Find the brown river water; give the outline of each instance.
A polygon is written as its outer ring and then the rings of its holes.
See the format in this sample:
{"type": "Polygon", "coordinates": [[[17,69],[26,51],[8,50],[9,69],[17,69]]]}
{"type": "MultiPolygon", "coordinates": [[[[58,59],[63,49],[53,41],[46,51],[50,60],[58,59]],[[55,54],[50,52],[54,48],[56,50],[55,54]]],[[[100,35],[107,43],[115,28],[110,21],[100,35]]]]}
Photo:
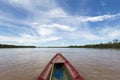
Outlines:
{"type": "Polygon", "coordinates": [[[36,79],[49,61],[57,52],[61,52],[72,64],[78,71],[80,74],[80,75],[84,77],[84,80],[120,80],[120,50],[112,49],[98,49],[80,48],[14,48],[12,49],[0,49],[0,80],[36,80],[36,79]]]}

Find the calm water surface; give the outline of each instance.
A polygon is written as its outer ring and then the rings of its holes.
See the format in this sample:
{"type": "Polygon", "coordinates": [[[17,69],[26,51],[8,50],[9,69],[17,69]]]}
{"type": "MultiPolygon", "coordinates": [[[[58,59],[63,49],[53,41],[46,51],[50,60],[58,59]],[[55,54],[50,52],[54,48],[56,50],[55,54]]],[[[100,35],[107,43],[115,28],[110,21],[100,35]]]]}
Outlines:
{"type": "Polygon", "coordinates": [[[57,52],[61,52],[75,67],[84,78],[86,80],[120,80],[120,50],[110,49],[96,49],[74,48],[18,48],[16,49],[0,49],[0,80],[35,80],[40,73],[44,68],[49,61],[57,52]]]}

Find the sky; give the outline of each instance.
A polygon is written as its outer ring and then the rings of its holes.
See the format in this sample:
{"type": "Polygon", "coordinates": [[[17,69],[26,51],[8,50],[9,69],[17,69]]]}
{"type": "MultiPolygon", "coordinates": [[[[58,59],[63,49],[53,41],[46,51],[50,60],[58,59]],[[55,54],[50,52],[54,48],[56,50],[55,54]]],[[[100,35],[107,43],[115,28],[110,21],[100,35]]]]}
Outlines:
{"type": "Polygon", "coordinates": [[[120,41],[120,4],[119,6],[120,0],[0,0],[0,43],[3,44],[25,45],[46,46],[54,46],[83,45],[89,44],[104,43],[111,41],[115,39],[119,39],[120,41]]]}

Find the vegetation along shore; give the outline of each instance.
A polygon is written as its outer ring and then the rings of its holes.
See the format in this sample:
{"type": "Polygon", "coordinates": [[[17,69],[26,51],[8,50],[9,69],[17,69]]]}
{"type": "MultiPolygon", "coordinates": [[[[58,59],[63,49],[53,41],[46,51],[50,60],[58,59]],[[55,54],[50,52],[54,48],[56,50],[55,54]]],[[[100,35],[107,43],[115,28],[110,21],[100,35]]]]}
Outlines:
{"type": "Polygon", "coordinates": [[[4,44],[0,44],[0,48],[35,48],[35,46],[25,46],[13,45],[4,44]]]}
{"type": "Polygon", "coordinates": [[[68,47],[70,48],[116,48],[116,49],[120,48],[120,41],[117,39],[115,39],[111,42],[105,43],[96,44],[92,44],[80,46],[72,45],[68,47]]]}
{"type": "Polygon", "coordinates": [[[55,46],[43,47],[29,46],[24,46],[14,45],[0,44],[0,48],[113,48],[120,49],[120,41],[118,39],[114,39],[113,41],[106,43],[92,44],[84,45],[80,46],[82,45],[77,45],[63,46],[55,46]]]}

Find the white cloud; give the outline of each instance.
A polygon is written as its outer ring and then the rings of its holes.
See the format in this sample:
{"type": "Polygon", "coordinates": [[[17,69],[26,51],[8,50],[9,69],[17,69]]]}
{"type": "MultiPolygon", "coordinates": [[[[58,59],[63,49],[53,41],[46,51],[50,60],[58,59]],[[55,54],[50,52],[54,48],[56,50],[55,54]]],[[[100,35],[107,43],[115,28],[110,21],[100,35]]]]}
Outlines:
{"type": "MultiPolygon", "coordinates": [[[[20,34],[22,33],[18,34],[20,35],[20,37],[24,38],[22,39],[28,39],[33,40],[35,37],[31,35],[24,33],[20,34]]],[[[27,41],[28,40],[26,40],[26,41],[27,41]]]]}
{"type": "Polygon", "coordinates": [[[53,30],[53,29],[45,27],[39,27],[38,29],[37,27],[37,32],[42,36],[47,36],[52,34],[56,32],[53,30]]]}
{"type": "Polygon", "coordinates": [[[47,9],[51,8],[55,6],[54,1],[48,0],[7,0],[4,2],[6,2],[12,5],[13,6],[19,6],[20,8],[20,6],[25,8],[29,10],[35,11],[40,8],[40,9],[44,8],[42,9],[47,9]]]}
{"type": "Polygon", "coordinates": [[[99,33],[102,35],[106,38],[110,39],[114,39],[120,37],[120,27],[116,26],[117,27],[106,27],[101,29],[99,33]]]}
{"type": "Polygon", "coordinates": [[[40,25],[39,23],[35,23],[35,21],[32,25],[35,30],[42,36],[49,36],[53,35],[57,33],[57,31],[61,30],[66,31],[71,31],[69,32],[74,31],[77,29],[75,27],[71,27],[66,25],[62,25],[54,23],[52,24],[46,24],[40,25]]]}
{"type": "Polygon", "coordinates": [[[112,14],[114,15],[109,14],[98,16],[93,17],[87,16],[81,16],[77,18],[79,21],[86,22],[94,22],[103,21],[109,19],[113,19],[117,17],[120,17],[120,13],[116,13],[118,14],[112,14]]]}
{"type": "Polygon", "coordinates": [[[24,45],[29,44],[38,43],[42,43],[52,41],[56,41],[62,38],[54,36],[46,37],[39,37],[35,38],[34,36],[27,34],[23,33],[22,35],[21,33],[19,37],[14,36],[16,37],[6,36],[4,36],[0,35],[0,41],[1,43],[8,42],[14,42],[18,44],[26,44],[24,45]]]}
{"type": "Polygon", "coordinates": [[[102,38],[100,36],[96,35],[91,32],[82,32],[81,36],[79,36],[87,40],[93,40],[93,41],[97,40],[101,40],[102,38]]]}
{"type": "Polygon", "coordinates": [[[74,32],[72,33],[68,33],[70,34],[66,37],[68,37],[71,39],[75,39],[84,40],[93,41],[98,40],[102,40],[104,39],[100,36],[95,34],[90,30],[86,30],[82,29],[84,30],[74,32]]]}
{"type": "MultiPolygon", "coordinates": [[[[40,22],[43,21],[45,19],[47,20],[48,18],[49,23],[52,19],[56,18],[58,19],[62,17],[67,19],[67,21],[71,21],[72,20],[73,22],[73,18],[82,22],[89,22],[87,21],[92,22],[103,21],[108,19],[112,19],[116,17],[120,16],[120,13],[116,14],[108,14],[97,16],[91,17],[93,16],[69,16],[68,13],[67,15],[65,11],[56,4],[54,0],[34,0],[36,1],[32,0],[6,0],[8,1],[4,1],[6,2],[12,5],[12,6],[16,6],[23,7],[27,9],[32,13],[33,13],[33,20],[34,20],[38,19],[36,20],[40,22]]],[[[64,23],[64,18],[63,21],[64,23]]]]}
{"type": "Polygon", "coordinates": [[[56,24],[52,24],[52,26],[50,27],[58,28],[65,31],[75,31],[77,29],[75,27],[71,27],[64,25],[56,24]]]}
{"type": "Polygon", "coordinates": [[[53,9],[48,11],[47,15],[52,18],[59,18],[67,16],[67,14],[60,8],[55,8],[53,9]]]}
{"type": "MultiPolygon", "coordinates": [[[[55,20],[60,19],[58,20],[62,19],[61,22],[66,22],[64,21],[69,22],[74,22],[75,25],[77,21],[78,22],[95,22],[102,21],[110,19],[113,19],[120,16],[120,13],[114,14],[108,14],[96,16],[71,16],[67,14],[66,13],[66,12],[57,5],[54,0],[50,1],[52,0],[42,0],[44,1],[39,0],[33,1],[35,0],[8,0],[9,3],[13,6],[21,6],[29,10],[33,15],[32,19],[34,19],[31,21],[36,22],[43,23],[47,24],[45,23],[50,23],[52,22],[53,24],[52,20],[57,19],[55,20]]],[[[29,22],[28,20],[27,22],[29,22]]]]}
{"type": "Polygon", "coordinates": [[[11,5],[15,4],[13,5],[19,5],[26,6],[30,5],[30,0],[23,0],[25,1],[19,0],[8,0],[8,1],[11,5]]]}
{"type": "Polygon", "coordinates": [[[12,36],[1,36],[0,34],[0,41],[3,42],[1,41],[5,42],[3,41],[8,41],[20,43],[31,43],[36,41],[36,38],[35,40],[34,36],[28,34],[22,33],[24,34],[19,34],[20,36],[15,37],[17,36],[10,37],[12,36]]]}
{"type": "Polygon", "coordinates": [[[56,41],[62,39],[59,37],[52,36],[52,37],[41,38],[40,40],[43,42],[56,41]]]}
{"type": "Polygon", "coordinates": [[[89,25],[83,25],[86,24],[88,22],[97,22],[101,21],[114,19],[118,17],[120,17],[120,13],[114,14],[108,14],[97,16],[73,16],[69,15],[61,8],[55,4],[54,0],[7,0],[7,3],[11,4],[11,5],[16,7],[17,6],[27,9],[32,14],[29,18],[25,20],[21,20],[12,18],[8,18],[4,13],[1,14],[0,19],[4,21],[15,23],[15,24],[20,23],[25,25],[28,26],[29,30],[24,27],[17,26],[13,24],[14,25],[7,24],[9,23],[4,23],[0,22],[0,26],[2,23],[2,25],[21,30],[21,33],[19,33],[20,36],[13,37],[7,36],[0,36],[0,41],[12,41],[20,43],[39,43],[52,41],[56,41],[61,39],[64,38],[64,39],[69,38],[69,39],[73,38],[77,39],[94,40],[104,40],[108,38],[112,38],[111,39],[119,37],[120,33],[120,29],[116,28],[106,28],[100,29],[100,30],[97,34],[93,32],[89,29],[89,25]],[[22,33],[23,29],[26,33],[22,33]]]}
{"type": "MultiPolygon", "coordinates": [[[[93,32],[89,29],[90,30],[85,30],[84,32],[84,30],[80,32],[78,32],[78,34],[81,34],[77,36],[86,40],[90,40],[94,41],[97,40],[101,41],[106,40],[110,40],[108,41],[115,39],[119,39],[120,37],[120,27],[116,26],[112,27],[108,26],[110,27],[105,27],[104,29],[104,27],[100,29],[99,30],[99,31],[95,33],[93,32]]],[[[76,33],[76,34],[77,34],[77,33],[76,33]]]]}

